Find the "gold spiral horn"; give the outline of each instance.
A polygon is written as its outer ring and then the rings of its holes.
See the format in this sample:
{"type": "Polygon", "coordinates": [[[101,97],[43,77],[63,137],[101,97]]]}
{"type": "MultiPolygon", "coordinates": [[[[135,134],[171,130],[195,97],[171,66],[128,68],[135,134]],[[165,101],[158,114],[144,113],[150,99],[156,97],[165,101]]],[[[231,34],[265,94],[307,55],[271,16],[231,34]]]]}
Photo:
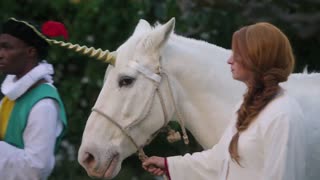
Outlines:
{"type": "Polygon", "coordinates": [[[97,49],[93,48],[94,47],[81,46],[78,44],[73,44],[69,42],[58,41],[56,40],[46,38],[46,40],[49,44],[53,44],[58,45],[65,48],[69,49],[82,54],[87,55],[90,57],[92,57],[110,64],[115,65],[116,57],[116,53],[115,51],[111,52],[108,50],[102,50],[101,48],[97,49]]]}

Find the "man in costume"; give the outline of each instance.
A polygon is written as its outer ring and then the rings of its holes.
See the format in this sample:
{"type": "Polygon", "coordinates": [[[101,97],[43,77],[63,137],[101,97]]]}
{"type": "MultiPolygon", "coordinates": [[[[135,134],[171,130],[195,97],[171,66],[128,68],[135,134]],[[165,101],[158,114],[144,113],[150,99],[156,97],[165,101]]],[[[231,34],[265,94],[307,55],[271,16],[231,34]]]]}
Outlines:
{"type": "Polygon", "coordinates": [[[62,101],[57,90],[54,86],[52,76],[54,72],[52,65],[47,63],[44,59],[47,54],[49,44],[45,38],[44,32],[40,33],[34,26],[27,22],[11,18],[2,24],[0,35],[0,71],[7,76],[1,86],[1,91],[4,97],[1,101],[0,110],[0,179],[11,180],[32,180],[47,179],[53,169],[55,163],[55,159],[54,155],[58,147],[65,132],[67,125],[66,115],[62,101]]]}

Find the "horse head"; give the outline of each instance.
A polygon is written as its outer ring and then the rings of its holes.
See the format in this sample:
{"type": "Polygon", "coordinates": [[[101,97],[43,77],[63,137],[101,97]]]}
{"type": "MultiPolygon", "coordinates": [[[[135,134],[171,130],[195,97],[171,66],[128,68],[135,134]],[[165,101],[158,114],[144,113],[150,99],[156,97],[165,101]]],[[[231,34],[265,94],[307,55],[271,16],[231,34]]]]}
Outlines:
{"type": "Polygon", "coordinates": [[[164,81],[164,73],[162,72],[161,59],[162,47],[164,47],[174,28],[175,20],[173,19],[163,25],[158,25],[153,29],[147,21],[140,20],[132,36],[123,44],[116,51],[117,56],[114,65],[108,67],[106,74],[105,82],[89,117],[83,135],[82,143],[79,150],[78,159],[79,163],[84,167],[90,176],[110,179],[117,175],[121,168],[121,164],[123,160],[137,151],[143,156],[141,148],[147,144],[157,133],[159,129],[167,124],[174,112],[174,108],[173,101],[163,97],[168,97],[168,91],[162,93],[162,89],[166,88],[164,81]]]}

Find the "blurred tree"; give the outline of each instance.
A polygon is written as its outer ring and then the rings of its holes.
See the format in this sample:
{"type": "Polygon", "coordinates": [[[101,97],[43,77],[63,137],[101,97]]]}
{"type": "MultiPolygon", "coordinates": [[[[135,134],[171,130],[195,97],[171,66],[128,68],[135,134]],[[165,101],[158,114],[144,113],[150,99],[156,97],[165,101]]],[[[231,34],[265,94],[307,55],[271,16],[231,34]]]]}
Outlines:
{"type": "MultiPolygon", "coordinates": [[[[320,1],[316,0],[279,0],[275,1],[271,0],[202,0],[178,0],[178,6],[187,19],[194,17],[194,13],[198,8],[203,15],[207,10],[206,17],[213,15],[209,20],[210,21],[218,21],[217,25],[224,27],[219,27],[211,24],[204,25],[204,21],[208,20],[203,19],[199,22],[203,28],[210,28],[205,30],[202,28],[195,28],[192,34],[201,35],[201,31],[210,32],[210,30],[217,28],[217,37],[212,36],[212,34],[209,34],[210,40],[220,40],[216,37],[231,38],[230,34],[241,26],[261,21],[265,21],[273,23],[285,31],[292,43],[295,53],[297,61],[296,71],[301,72],[304,67],[308,66],[309,71],[319,71],[320,67],[320,62],[316,57],[316,53],[320,43],[320,1]],[[220,10],[227,15],[229,19],[225,19],[216,13],[220,10]],[[227,32],[229,36],[225,34],[221,34],[220,30],[232,30],[227,32]],[[224,20],[229,24],[223,23],[224,20]]],[[[223,43],[229,43],[230,41],[221,40],[224,42],[216,42],[224,47],[228,47],[229,45],[223,43]]]]}

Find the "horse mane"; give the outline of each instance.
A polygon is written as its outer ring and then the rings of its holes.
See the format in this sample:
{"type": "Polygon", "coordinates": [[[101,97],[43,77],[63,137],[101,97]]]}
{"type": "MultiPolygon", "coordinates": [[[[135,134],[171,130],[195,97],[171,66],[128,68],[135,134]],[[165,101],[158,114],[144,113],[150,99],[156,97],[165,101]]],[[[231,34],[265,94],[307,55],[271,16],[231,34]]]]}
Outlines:
{"type": "Polygon", "coordinates": [[[320,79],[320,73],[316,72],[305,72],[305,71],[301,73],[294,73],[288,78],[293,79],[291,78],[299,80],[313,81],[313,80],[315,81],[320,79]]]}
{"type": "Polygon", "coordinates": [[[222,47],[215,45],[203,40],[197,39],[192,38],[179,35],[175,33],[173,33],[170,38],[171,40],[183,43],[191,43],[191,45],[199,46],[204,47],[208,47],[212,46],[221,50],[231,51],[228,49],[226,49],[222,47]]]}
{"type": "MultiPolygon", "coordinates": [[[[181,35],[179,35],[174,32],[173,32],[170,37],[170,40],[173,42],[178,42],[184,44],[188,44],[189,47],[192,46],[192,48],[214,48],[218,50],[225,51],[229,52],[230,50],[216,45],[205,41],[204,40],[196,39],[188,37],[181,35]]],[[[153,30],[163,25],[161,23],[157,21],[151,28],[153,30]]]]}

